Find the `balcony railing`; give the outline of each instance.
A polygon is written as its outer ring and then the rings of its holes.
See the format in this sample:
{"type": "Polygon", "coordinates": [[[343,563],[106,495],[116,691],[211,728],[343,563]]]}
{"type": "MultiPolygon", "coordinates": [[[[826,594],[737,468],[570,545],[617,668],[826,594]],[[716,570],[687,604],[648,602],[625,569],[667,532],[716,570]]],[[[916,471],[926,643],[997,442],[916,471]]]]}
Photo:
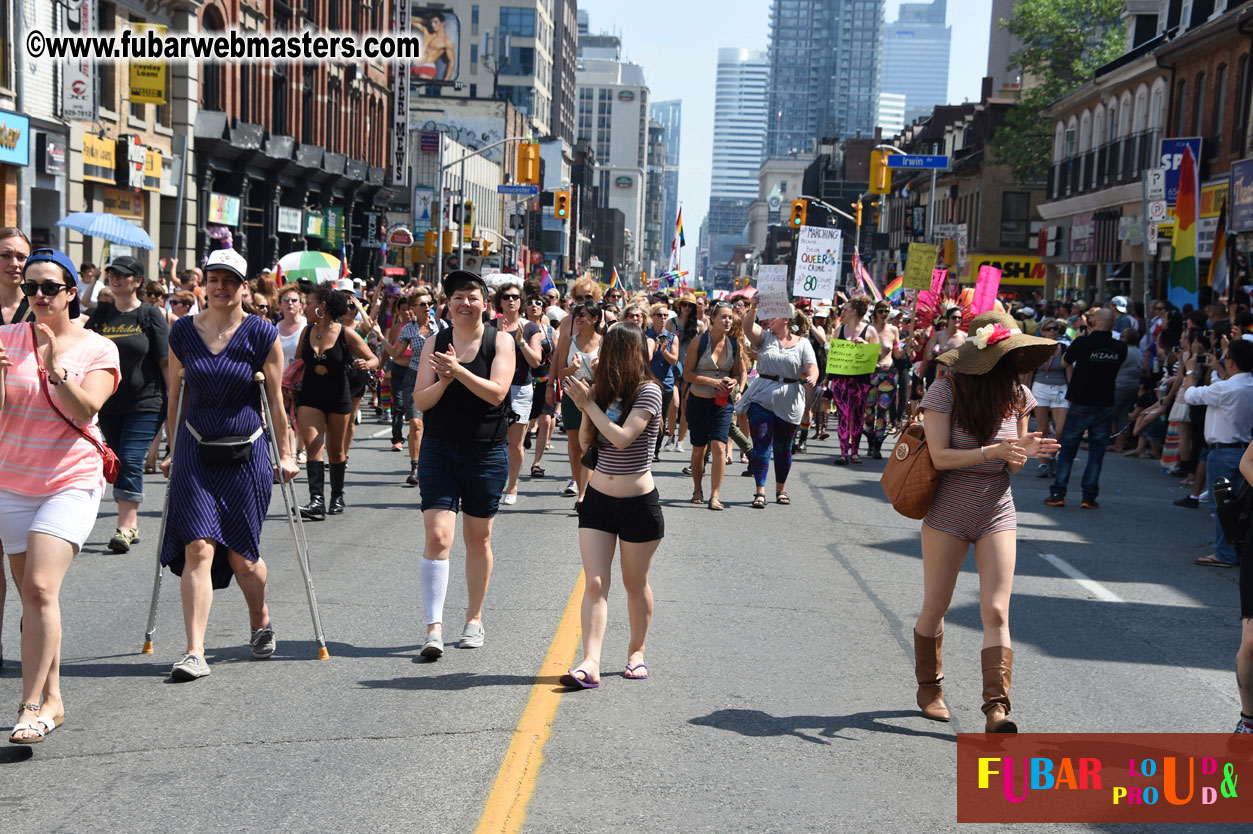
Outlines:
{"type": "Polygon", "coordinates": [[[1053,164],[1050,168],[1048,180],[1048,199],[1053,200],[1090,192],[1138,180],[1146,168],[1154,167],[1160,143],[1160,130],[1149,130],[1110,141],[1096,148],[1053,164]]]}

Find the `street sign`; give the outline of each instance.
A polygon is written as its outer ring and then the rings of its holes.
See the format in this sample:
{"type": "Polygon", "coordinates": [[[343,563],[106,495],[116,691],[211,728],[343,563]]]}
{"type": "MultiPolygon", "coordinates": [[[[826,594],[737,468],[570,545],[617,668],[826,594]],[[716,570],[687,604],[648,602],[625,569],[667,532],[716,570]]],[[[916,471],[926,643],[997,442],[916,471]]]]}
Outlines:
{"type": "Polygon", "coordinates": [[[1150,168],[1145,171],[1144,175],[1147,201],[1164,201],[1166,194],[1166,171],[1162,168],[1150,168]]]}
{"type": "Polygon", "coordinates": [[[949,168],[950,161],[948,156],[940,155],[912,155],[892,154],[887,157],[888,167],[892,169],[945,170],[949,168]]]}
{"type": "Polygon", "coordinates": [[[512,184],[508,185],[497,185],[497,194],[520,195],[532,196],[539,194],[539,189],[537,185],[527,184],[512,184]]]}
{"type": "MultiPolygon", "coordinates": [[[[1159,198],[1150,201],[1147,205],[1147,213],[1149,221],[1154,224],[1166,221],[1168,216],[1167,205],[1164,199],[1159,198]]],[[[1162,187],[1164,192],[1164,178],[1162,187]]]]}
{"type": "Polygon", "coordinates": [[[1148,233],[1147,244],[1149,248],[1149,253],[1153,255],[1157,253],[1159,237],[1159,231],[1157,223],[1150,223],[1148,227],[1148,233]]]}

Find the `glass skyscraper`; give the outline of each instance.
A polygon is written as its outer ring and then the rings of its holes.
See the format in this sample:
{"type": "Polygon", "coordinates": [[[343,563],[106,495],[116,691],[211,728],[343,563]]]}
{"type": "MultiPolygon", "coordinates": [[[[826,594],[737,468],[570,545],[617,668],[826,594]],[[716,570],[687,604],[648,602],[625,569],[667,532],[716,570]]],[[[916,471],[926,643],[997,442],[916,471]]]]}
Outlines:
{"type": "Polygon", "coordinates": [[[769,75],[768,57],[766,52],[737,48],[719,49],[716,81],[710,206],[708,215],[711,240],[711,263],[718,264],[730,258],[736,244],[744,242],[749,206],[758,196],[758,172],[763,159],[769,75]]]}
{"type": "Polygon", "coordinates": [[[819,139],[872,135],[877,116],[884,0],[773,0],[770,17],[769,48],[770,80],[766,151],[769,157],[811,152],[819,139]]]}
{"type": "Polygon", "coordinates": [[[904,123],[910,125],[918,116],[929,115],[935,106],[947,103],[951,37],[951,27],[946,26],[946,0],[936,0],[930,3],[904,3],[900,6],[898,20],[886,26],[883,42],[882,73],[880,83],[881,92],[905,96],[904,123]]]}
{"type": "Polygon", "coordinates": [[[675,232],[675,224],[678,208],[681,118],[682,104],[680,99],[651,103],[650,116],[662,125],[665,150],[665,162],[663,190],[663,243],[662,247],[663,259],[668,259],[675,232]]]}

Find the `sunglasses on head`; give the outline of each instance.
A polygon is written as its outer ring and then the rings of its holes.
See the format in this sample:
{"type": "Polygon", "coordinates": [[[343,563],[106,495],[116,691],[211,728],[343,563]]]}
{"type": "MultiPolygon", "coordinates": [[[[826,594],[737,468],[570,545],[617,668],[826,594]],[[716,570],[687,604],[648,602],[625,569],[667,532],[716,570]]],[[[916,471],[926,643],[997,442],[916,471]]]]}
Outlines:
{"type": "Polygon", "coordinates": [[[51,297],[56,295],[62,291],[69,289],[64,283],[53,281],[32,282],[24,282],[20,285],[22,293],[27,297],[31,297],[35,296],[37,292],[46,297],[51,297]]]}

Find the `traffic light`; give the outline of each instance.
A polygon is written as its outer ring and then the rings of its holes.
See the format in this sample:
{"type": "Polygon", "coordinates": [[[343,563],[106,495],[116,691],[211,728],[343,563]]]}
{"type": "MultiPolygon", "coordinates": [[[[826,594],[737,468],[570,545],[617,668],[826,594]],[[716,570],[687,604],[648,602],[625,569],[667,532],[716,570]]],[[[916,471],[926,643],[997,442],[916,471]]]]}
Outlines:
{"type": "Polygon", "coordinates": [[[562,190],[554,192],[554,216],[558,219],[564,221],[568,220],[570,216],[570,192],[562,190]]]}
{"type": "Polygon", "coordinates": [[[483,256],[489,255],[491,253],[493,246],[493,241],[487,239],[483,239],[480,244],[480,249],[483,256]]]}
{"type": "Polygon", "coordinates": [[[428,258],[433,258],[436,253],[438,239],[436,230],[426,230],[424,238],[424,255],[428,258]]]}
{"type": "Polygon", "coordinates": [[[790,226],[797,228],[807,225],[807,215],[808,201],[804,199],[792,200],[791,207],[790,226]]]}
{"type": "Polygon", "coordinates": [[[871,151],[870,164],[869,192],[873,194],[886,194],[891,192],[891,174],[887,164],[888,151],[871,151]]]}
{"type": "Polygon", "coordinates": [[[852,204],[853,209],[854,207],[855,224],[858,228],[862,225],[863,213],[863,205],[860,199],[852,204]]]}
{"type": "Polygon", "coordinates": [[[517,158],[517,179],[520,184],[529,184],[538,185],[540,181],[540,152],[538,143],[519,143],[517,158]]]}
{"type": "Polygon", "coordinates": [[[466,228],[473,228],[473,215],[474,209],[472,201],[465,201],[460,217],[461,225],[466,228]]]}

